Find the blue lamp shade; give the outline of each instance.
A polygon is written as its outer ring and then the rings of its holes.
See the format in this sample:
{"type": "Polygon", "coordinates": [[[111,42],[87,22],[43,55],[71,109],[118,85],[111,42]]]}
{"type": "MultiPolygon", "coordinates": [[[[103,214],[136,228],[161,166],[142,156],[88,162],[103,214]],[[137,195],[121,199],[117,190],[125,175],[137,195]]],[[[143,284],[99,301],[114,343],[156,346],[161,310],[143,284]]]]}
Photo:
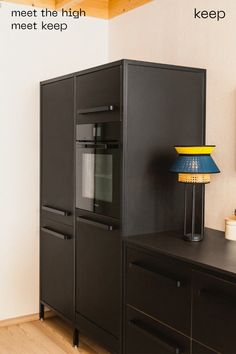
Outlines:
{"type": "Polygon", "coordinates": [[[175,173],[194,174],[208,174],[219,173],[220,171],[219,169],[210,155],[179,155],[177,159],[171,167],[169,171],[175,173]]]}

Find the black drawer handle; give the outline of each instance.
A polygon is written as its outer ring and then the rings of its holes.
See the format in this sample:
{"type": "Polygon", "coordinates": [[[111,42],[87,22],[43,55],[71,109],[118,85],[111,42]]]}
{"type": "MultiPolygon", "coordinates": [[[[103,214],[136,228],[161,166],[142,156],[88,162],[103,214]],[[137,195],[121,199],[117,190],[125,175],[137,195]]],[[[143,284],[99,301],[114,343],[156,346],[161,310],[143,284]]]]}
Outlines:
{"type": "Polygon", "coordinates": [[[82,109],[77,110],[77,113],[80,114],[84,114],[97,113],[113,111],[115,107],[113,106],[115,105],[105,105],[107,106],[102,106],[90,108],[82,109]]]}
{"type": "Polygon", "coordinates": [[[133,327],[141,332],[146,335],[147,335],[153,339],[159,344],[163,347],[167,349],[169,351],[176,354],[181,354],[182,352],[182,351],[179,346],[173,344],[166,341],[168,340],[161,338],[161,334],[160,336],[155,332],[151,331],[145,327],[146,326],[139,321],[131,320],[129,322],[129,325],[133,327]]]}
{"type": "Polygon", "coordinates": [[[85,223],[91,225],[104,229],[108,231],[112,231],[116,228],[112,225],[110,225],[99,222],[89,219],[85,217],[77,217],[77,221],[85,223]]]}
{"type": "Polygon", "coordinates": [[[65,240],[67,240],[71,238],[70,236],[63,234],[57,232],[52,230],[45,227],[42,227],[41,230],[46,233],[55,237],[65,240]]]}
{"type": "Polygon", "coordinates": [[[85,144],[77,143],[77,145],[79,148],[83,148],[98,149],[104,149],[104,150],[108,149],[108,144],[95,144],[87,143],[85,144]]]}
{"type": "Polygon", "coordinates": [[[42,208],[43,211],[48,211],[58,215],[67,216],[71,215],[70,214],[70,212],[57,209],[54,208],[49,206],[43,205],[42,208]]]}
{"type": "Polygon", "coordinates": [[[176,287],[179,288],[181,287],[181,281],[168,276],[161,273],[158,273],[154,271],[149,269],[136,263],[130,262],[129,265],[129,267],[134,269],[138,271],[142,271],[150,274],[155,276],[164,278],[170,281],[175,283],[176,287]]]}
{"type": "Polygon", "coordinates": [[[204,288],[200,289],[198,289],[198,296],[204,297],[205,298],[210,300],[208,301],[216,300],[220,302],[222,302],[228,305],[236,305],[236,301],[234,297],[233,299],[233,296],[227,296],[218,292],[204,288]]]}

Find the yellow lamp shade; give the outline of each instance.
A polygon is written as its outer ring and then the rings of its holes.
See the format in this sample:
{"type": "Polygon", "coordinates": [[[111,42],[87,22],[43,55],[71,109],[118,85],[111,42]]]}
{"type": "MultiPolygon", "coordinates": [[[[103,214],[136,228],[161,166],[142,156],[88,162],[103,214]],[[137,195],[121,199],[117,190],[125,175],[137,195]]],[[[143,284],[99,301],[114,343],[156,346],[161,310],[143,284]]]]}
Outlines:
{"type": "Polygon", "coordinates": [[[215,147],[215,145],[205,145],[203,146],[175,146],[175,148],[178,153],[178,154],[185,155],[194,155],[211,154],[215,147]]]}

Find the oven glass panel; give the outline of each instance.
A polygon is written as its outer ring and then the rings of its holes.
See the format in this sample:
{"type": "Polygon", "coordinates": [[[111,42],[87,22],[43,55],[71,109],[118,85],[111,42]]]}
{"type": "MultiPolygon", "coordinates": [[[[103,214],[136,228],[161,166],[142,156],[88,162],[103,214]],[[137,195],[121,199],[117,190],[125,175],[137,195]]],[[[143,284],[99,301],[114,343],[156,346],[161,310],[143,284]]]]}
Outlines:
{"type": "Polygon", "coordinates": [[[82,197],[90,199],[92,202],[95,200],[107,202],[112,203],[113,199],[113,187],[112,183],[113,179],[113,158],[111,154],[87,153],[82,153],[82,197]]]}

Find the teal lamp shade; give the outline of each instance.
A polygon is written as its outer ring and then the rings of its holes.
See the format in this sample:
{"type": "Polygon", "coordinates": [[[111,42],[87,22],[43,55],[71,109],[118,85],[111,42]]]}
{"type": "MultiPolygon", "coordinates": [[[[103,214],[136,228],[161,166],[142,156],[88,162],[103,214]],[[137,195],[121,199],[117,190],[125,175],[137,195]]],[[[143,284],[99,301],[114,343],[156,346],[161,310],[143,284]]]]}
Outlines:
{"type": "Polygon", "coordinates": [[[178,182],[189,183],[210,183],[210,175],[215,173],[219,173],[220,171],[216,164],[210,155],[210,152],[214,149],[215,145],[206,145],[204,146],[177,146],[175,147],[179,155],[177,159],[171,167],[169,172],[178,173],[178,182]]]}
{"type": "Polygon", "coordinates": [[[171,172],[178,173],[189,173],[193,174],[197,173],[204,174],[210,174],[219,173],[220,171],[216,164],[210,155],[179,155],[177,159],[170,169],[171,172]]]}

